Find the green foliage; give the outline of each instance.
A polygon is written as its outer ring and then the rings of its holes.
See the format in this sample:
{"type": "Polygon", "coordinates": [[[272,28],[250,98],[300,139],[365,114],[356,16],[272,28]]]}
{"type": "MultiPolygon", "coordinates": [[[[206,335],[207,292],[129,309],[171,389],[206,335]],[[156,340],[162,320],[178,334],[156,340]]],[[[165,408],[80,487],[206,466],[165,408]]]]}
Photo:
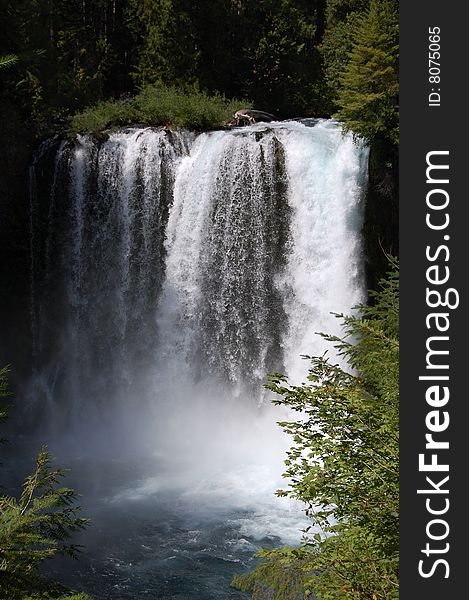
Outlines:
{"type": "Polygon", "coordinates": [[[365,0],[327,0],[325,17],[326,25],[319,47],[323,61],[323,95],[330,97],[330,114],[343,120],[345,128],[364,138],[370,146],[369,177],[364,229],[367,265],[367,275],[369,286],[375,289],[379,280],[386,272],[387,262],[381,249],[390,254],[398,254],[397,234],[398,226],[398,137],[397,2],[390,0],[373,1],[365,0]]]}
{"type": "Polygon", "coordinates": [[[131,0],[131,22],[137,42],[141,49],[134,75],[139,84],[162,82],[168,85],[195,85],[211,93],[218,91],[230,97],[247,96],[253,99],[257,107],[286,116],[317,114],[321,107],[317,83],[321,76],[321,61],[315,45],[319,36],[324,2],[316,0],[312,2],[281,0],[230,2],[223,0],[202,0],[196,3],[186,0],[131,0]]]}
{"type": "Polygon", "coordinates": [[[357,526],[349,526],[337,535],[333,535],[320,542],[306,544],[299,548],[284,547],[278,550],[263,550],[258,553],[262,560],[256,570],[246,575],[234,577],[233,585],[242,591],[251,592],[253,600],[312,600],[316,598],[320,600],[398,600],[397,553],[390,557],[383,551],[380,540],[364,528],[357,526]]]}
{"type": "MultiPolygon", "coordinates": [[[[79,508],[75,506],[77,495],[73,490],[58,485],[64,471],[51,469],[51,456],[42,448],[37,458],[34,472],[24,480],[22,493],[18,499],[11,496],[0,496],[0,589],[11,600],[23,598],[24,594],[36,590],[52,594],[54,586],[43,579],[39,572],[39,568],[42,562],[57,555],[68,555],[75,558],[80,548],[70,543],[69,539],[72,534],[86,526],[88,521],[77,516],[79,508]]],[[[50,597],[59,597],[64,595],[59,587],[56,595],[50,597]]]]}
{"type": "Polygon", "coordinates": [[[350,371],[330,362],[326,356],[312,358],[307,384],[291,386],[283,375],[273,374],[267,387],[281,397],[274,402],[299,412],[299,420],[280,423],[284,430],[293,437],[294,443],[287,456],[285,477],[289,479],[289,488],[277,493],[301,500],[308,505],[307,513],[323,533],[307,537],[300,548],[262,551],[262,563],[250,574],[236,578],[235,585],[241,589],[252,591],[256,599],[310,598],[313,591],[319,600],[330,600],[338,598],[388,600],[397,598],[398,582],[398,521],[399,499],[398,458],[398,366],[399,362],[398,325],[398,276],[396,268],[373,296],[374,304],[360,307],[360,315],[342,317],[345,330],[344,339],[326,336],[348,362],[350,371]]]}
{"type": "Polygon", "coordinates": [[[0,56],[0,70],[8,68],[12,66],[17,63],[18,59],[19,58],[15,55],[10,54],[8,55],[0,56]]]}
{"type": "Polygon", "coordinates": [[[356,10],[346,15],[343,19],[333,23],[326,30],[320,47],[324,62],[324,75],[325,81],[330,88],[334,101],[336,100],[341,86],[341,75],[349,60],[350,53],[352,49],[352,32],[356,27],[358,21],[362,15],[361,11],[356,10]]]}
{"type": "Polygon", "coordinates": [[[185,0],[130,0],[130,12],[132,19],[133,30],[141,46],[135,77],[138,82],[145,85],[150,83],[163,82],[167,84],[178,85],[195,84],[198,80],[198,67],[200,52],[197,46],[193,15],[200,8],[185,0]]]}
{"type": "Polygon", "coordinates": [[[136,96],[133,103],[138,115],[139,122],[170,125],[177,127],[184,127],[198,130],[223,126],[233,115],[238,109],[251,107],[250,101],[228,100],[219,94],[215,94],[211,96],[206,93],[195,90],[184,91],[170,86],[164,86],[160,84],[146,88],[136,96]]]}
{"type": "MultiPolygon", "coordinates": [[[[72,489],[59,485],[64,471],[51,469],[51,455],[42,448],[37,457],[34,472],[25,479],[19,499],[9,495],[0,495],[0,597],[10,600],[42,600],[62,598],[71,598],[75,600],[90,600],[87,595],[70,596],[63,587],[47,580],[40,574],[40,567],[44,561],[58,555],[76,556],[80,548],[70,542],[70,536],[87,526],[88,520],[78,516],[79,509],[76,505],[77,495],[72,489]]],[[[6,377],[7,369],[0,369],[0,399],[7,395],[6,377]]],[[[7,411],[0,404],[0,417],[4,420],[7,411]]]]}
{"type": "Polygon", "coordinates": [[[45,110],[65,104],[72,107],[99,99],[105,93],[112,75],[113,91],[120,91],[122,76],[116,76],[116,66],[123,66],[126,51],[123,47],[130,37],[124,30],[124,17],[120,3],[99,0],[78,3],[74,0],[57,0],[53,2],[46,0],[17,0],[6,2],[7,6],[0,16],[0,28],[2,32],[2,45],[17,56],[17,72],[20,76],[15,93],[35,93],[35,110],[45,110]]]}
{"type": "Polygon", "coordinates": [[[289,0],[272,0],[271,2],[259,3],[257,7],[251,9],[255,21],[259,23],[258,36],[248,42],[248,47],[252,53],[252,74],[248,73],[250,87],[256,104],[264,104],[272,111],[287,117],[305,115],[321,116],[325,114],[324,99],[320,96],[321,60],[317,47],[322,6],[321,2],[310,2],[307,7],[303,2],[293,2],[289,0]]]}
{"type": "Polygon", "coordinates": [[[363,12],[368,9],[370,0],[327,0],[326,5],[326,17],[327,25],[332,26],[337,23],[346,20],[349,15],[355,12],[363,12]]]}
{"type": "Polygon", "coordinates": [[[348,62],[344,67],[340,76],[340,84],[337,101],[339,108],[336,116],[344,121],[346,128],[361,136],[371,144],[376,140],[388,140],[393,144],[398,144],[399,131],[398,100],[399,89],[398,78],[398,61],[399,57],[398,34],[398,16],[396,4],[391,0],[372,0],[369,9],[355,20],[352,32],[352,47],[348,62]]]}
{"type": "Polygon", "coordinates": [[[72,134],[87,132],[98,133],[108,128],[136,123],[151,126],[165,126],[182,127],[196,130],[209,129],[223,126],[233,115],[237,110],[251,106],[249,102],[243,102],[234,100],[230,101],[218,94],[211,96],[205,93],[194,90],[184,90],[171,86],[166,86],[162,84],[154,84],[146,87],[131,100],[123,101],[111,101],[103,102],[75,116],[72,121],[70,129],[72,134]]]}
{"type": "Polygon", "coordinates": [[[263,559],[255,570],[245,575],[234,577],[232,585],[242,591],[251,593],[253,600],[301,600],[310,597],[305,591],[306,587],[307,575],[310,569],[310,560],[305,560],[305,548],[300,549],[285,547],[275,550],[261,550],[257,555],[263,559]]]}
{"type": "MultiPolygon", "coordinates": [[[[343,71],[358,61],[356,47],[382,48],[394,60],[394,48],[379,38],[387,26],[380,15],[386,13],[385,6],[394,6],[390,0],[374,0],[368,11],[369,0],[246,0],[242,2],[221,0],[142,0],[79,2],[72,0],[17,0],[7,3],[7,9],[0,14],[0,28],[2,35],[0,68],[8,66],[8,95],[17,110],[22,110],[41,133],[48,131],[59,118],[82,108],[134,93],[135,82],[141,86],[161,83],[179,88],[194,87],[211,95],[222,94],[229,98],[250,97],[257,107],[275,113],[280,117],[307,116],[328,116],[339,94],[339,108],[350,99],[357,110],[360,98],[353,99],[349,90],[356,76],[343,71]]],[[[359,121],[367,121],[375,115],[369,107],[358,118],[343,115],[353,131],[359,121]]],[[[381,92],[372,90],[364,93],[368,103],[375,101],[367,95],[381,92]]],[[[382,115],[379,127],[389,118],[382,115]]],[[[375,64],[381,70],[380,58],[375,64]]]]}

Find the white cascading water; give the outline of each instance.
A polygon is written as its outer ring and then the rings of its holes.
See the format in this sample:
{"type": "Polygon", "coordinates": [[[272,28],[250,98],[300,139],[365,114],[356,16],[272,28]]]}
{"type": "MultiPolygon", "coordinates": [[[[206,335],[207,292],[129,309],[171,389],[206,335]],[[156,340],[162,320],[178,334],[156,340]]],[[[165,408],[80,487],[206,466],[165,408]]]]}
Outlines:
{"type": "Polygon", "coordinates": [[[253,384],[258,395],[267,372],[281,368],[280,335],[285,319],[281,297],[276,285],[276,276],[284,267],[284,255],[289,233],[288,208],[282,146],[272,130],[255,138],[252,132],[204,134],[198,137],[189,156],[182,161],[175,184],[174,199],[168,222],[166,241],[166,274],[158,321],[167,333],[164,346],[199,371],[198,377],[217,376],[240,394],[242,386],[253,384]]]}
{"type": "MultiPolygon", "coordinates": [[[[226,506],[254,510],[256,517],[245,526],[264,535],[266,530],[286,528],[271,521],[286,508],[272,493],[281,483],[282,462],[289,442],[275,422],[284,414],[271,406],[262,387],[269,371],[286,372],[296,384],[304,381],[308,365],[300,356],[322,354],[327,346],[317,332],[340,334],[340,323],[331,313],[347,312],[365,299],[362,236],[367,151],[331,121],[291,121],[199,134],[150,129],[127,129],[113,134],[103,143],[81,136],[74,144],[62,144],[57,151],[47,207],[42,209],[34,175],[33,212],[33,327],[37,360],[32,396],[65,422],[80,423],[106,437],[114,417],[126,422],[133,433],[117,443],[130,451],[141,444],[155,457],[155,474],[115,496],[115,502],[176,489],[182,502],[226,506]]],[[[287,542],[298,536],[298,527],[292,528],[287,542]]]]}
{"type": "Polygon", "coordinates": [[[284,350],[286,371],[294,382],[304,381],[305,363],[299,355],[319,355],[332,348],[316,333],[341,334],[341,323],[332,313],[350,314],[351,308],[366,300],[364,281],[364,262],[361,232],[364,212],[364,194],[367,182],[368,149],[355,144],[349,135],[344,137],[336,122],[321,122],[312,129],[294,123],[281,137],[286,149],[286,163],[289,176],[289,199],[293,212],[291,226],[293,241],[283,282],[285,293],[285,307],[288,318],[289,328],[284,340],[284,350]]]}
{"type": "Polygon", "coordinates": [[[361,232],[363,212],[363,193],[366,181],[367,150],[355,144],[335,123],[321,122],[312,128],[296,122],[255,126],[242,130],[201,135],[179,167],[167,229],[166,275],[158,322],[169,334],[178,354],[193,364],[200,355],[206,354],[205,372],[221,371],[236,388],[248,379],[264,382],[267,372],[284,368],[297,383],[305,376],[305,364],[300,355],[322,353],[326,346],[316,332],[340,334],[340,322],[330,313],[349,313],[351,308],[365,299],[361,232]]]}
{"type": "Polygon", "coordinates": [[[119,390],[124,391],[128,384],[142,377],[142,371],[154,362],[157,339],[154,322],[164,269],[164,230],[178,162],[187,151],[194,136],[189,133],[173,134],[163,130],[135,129],[113,134],[101,145],[87,137],[79,136],[74,144],[61,143],[56,150],[51,176],[46,190],[49,195],[47,205],[37,192],[37,164],[32,173],[32,292],[32,322],[35,369],[32,395],[34,403],[47,403],[48,422],[72,422],[86,416],[102,417],[103,412],[113,413],[107,401],[119,405],[119,390]]]}

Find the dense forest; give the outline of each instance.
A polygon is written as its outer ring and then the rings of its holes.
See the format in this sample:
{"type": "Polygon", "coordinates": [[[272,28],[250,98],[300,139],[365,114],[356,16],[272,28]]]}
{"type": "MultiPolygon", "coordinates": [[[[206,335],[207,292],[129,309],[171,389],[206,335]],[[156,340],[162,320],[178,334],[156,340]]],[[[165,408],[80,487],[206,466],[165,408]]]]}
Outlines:
{"type": "MultiPolygon", "coordinates": [[[[389,0],[2,0],[0,14],[0,107],[2,134],[0,141],[0,242],[0,332],[8,344],[0,346],[0,365],[13,364],[10,385],[17,393],[28,362],[29,334],[29,269],[30,265],[28,167],[40,142],[51,137],[87,132],[98,135],[101,130],[132,123],[203,129],[225,127],[237,108],[252,107],[273,113],[278,120],[300,117],[336,118],[371,147],[365,226],[366,263],[369,287],[377,291],[360,317],[345,322],[347,333],[360,344],[334,340],[358,373],[354,377],[319,358],[313,360],[309,378],[314,384],[294,389],[279,375],[273,376],[268,388],[282,396],[280,402],[308,416],[304,423],[284,423],[296,444],[287,459],[288,475],[297,482],[286,493],[308,503],[334,507],[312,517],[333,537],[310,539],[300,548],[264,552],[262,564],[250,576],[237,578],[235,585],[261,599],[292,600],[303,598],[377,600],[397,598],[397,280],[395,274],[385,281],[389,255],[397,255],[398,105],[398,2],[389,0]],[[325,464],[304,459],[304,451],[325,456],[325,464]],[[311,433],[319,424],[325,436],[311,433]]],[[[48,453],[42,452],[20,498],[1,497],[0,584],[9,598],[64,598],[65,590],[50,585],[39,576],[41,561],[61,553],[76,554],[67,536],[87,524],[74,513],[75,492],[60,487],[61,472],[51,471],[48,453]]],[[[6,371],[0,371],[0,397],[6,394],[6,371]]]]}
{"type": "Polygon", "coordinates": [[[2,107],[11,122],[28,120],[37,134],[49,133],[58,121],[89,105],[108,98],[125,98],[147,84],[158,82],[249,100],[282,118],[301,116],[328,116],[346,105],[352,111],[350,92],[361,85],[352,72],[361,61],[372,59],[376,67],[372,72],[361,71],[362,99],[368,94],[377,94],[381,97],[367,98],[367,103],[376,113],[372,123],[371,110],[362,112],[361,120],[368,120],[369,135],[392,135],[397,124],[395,110],[397,91],[391,74],[396,68],[395,6],[389,1],[368,11],[368,0],[325,1],[304,2],[300,0],[185,2],[181,0],[113,1],[80,2],[67,0],[59,2],[30,1],[2,2],[2,55],[15,55],[18,59],[3,75],[2,107]],[[350,55],[355,42],[362,47],[350,55]],[[346,75],[350,58],[355,64],[346,75]],[[375,56],[366,56],[367,46],[375,56]]]}

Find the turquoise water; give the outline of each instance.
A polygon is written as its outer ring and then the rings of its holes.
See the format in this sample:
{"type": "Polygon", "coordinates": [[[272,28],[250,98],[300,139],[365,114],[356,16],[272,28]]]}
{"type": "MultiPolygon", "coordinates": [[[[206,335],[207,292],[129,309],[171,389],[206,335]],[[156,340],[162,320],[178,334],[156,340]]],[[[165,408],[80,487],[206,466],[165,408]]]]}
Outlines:
{"type": "MultiPolygon", "coordinates": [[[[117,482],[109,483],[114,465],[97,479],[89,478],[89,488],[81,499],[84,514],[92,520],[92,525],[73,540],[84,546],[79,560],[59,559],[50,562],[47,574],[78,591],[86,591],[96,600],[162,599],[167,600],[240,600],[249,596],[230,587],[233,576],[246,572],[256,564],[254,554],[260,547],[279,547],[283,540],[274,530],[291,525],[290,535],[301,539],[298,524],[288,519],[298,519],[299,513],[262,515],[255,510],[243,510],[217,504],[191,502],[176,493],[165,493],[137,499],[119,495],[100,497],[92,491],[100,493],[104,484],[108,489],[117,482]]],[[[82,489],[85,484],[80,473],[80,484],[82,489]]]]}
{"type": "Polygon", "coordinates": [[[280,540],[271,537],[263,540],[246,539],[236,525],[236,520],[247,515],[229,514],[218,520],[206,520],[189,518],[161,506],[156,510],[141,507],[123,508],[112,511],[102,508],[92,512],[94,532],[84,536],[82,541],[88,545],[78,562],[62,561],[55,563],[52,573],[65,583],[76,589],[89,592],[96,600],[149,598],[156,599],[188,599],[206,600],[239,599],[249,597],[229,587],[233,576],[244,572],[253,565],[253,553],[258,546],[275,546],[280,540]]]}

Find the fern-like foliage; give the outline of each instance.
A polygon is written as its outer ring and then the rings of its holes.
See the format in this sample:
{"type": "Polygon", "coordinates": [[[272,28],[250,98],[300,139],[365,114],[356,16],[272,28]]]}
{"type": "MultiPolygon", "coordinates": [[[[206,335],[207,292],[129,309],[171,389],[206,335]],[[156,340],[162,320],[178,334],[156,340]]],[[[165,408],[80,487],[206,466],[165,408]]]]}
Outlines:
{"type": "Polygon", "coordinates": [[[12,54],[7,54],[9,55],[0,56],[0,70],[5,69],[11,67],[18,62],[18,58],[17,56],[12,54]]]}

